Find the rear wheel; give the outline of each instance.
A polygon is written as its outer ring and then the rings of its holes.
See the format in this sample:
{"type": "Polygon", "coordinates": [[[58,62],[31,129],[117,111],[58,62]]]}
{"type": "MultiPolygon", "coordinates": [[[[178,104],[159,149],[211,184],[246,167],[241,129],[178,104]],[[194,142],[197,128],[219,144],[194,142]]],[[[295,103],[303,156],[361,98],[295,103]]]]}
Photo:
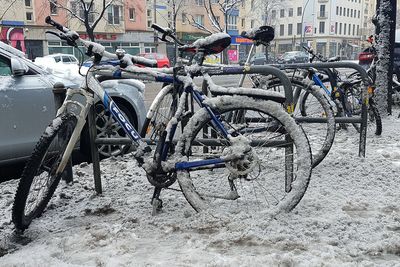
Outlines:
{"type": "Polygon", "coordinates": [[[237,97],[223,96],[215,98],[217,103],[214,107],[225,128],[232,137],[229,141],[217,131],[209,114],[204,108],[195,113],[189,121],[177,146],[178,151],[184,155],[182,160],[193,161],[234,157],[226,163],[216,163],[212,166],[181,170],[177,171],[177,178],[185,197],[196,211],[208,210],[231,213],[254,213],[266,211],[289,211],[297,205],[306,191],[309,182],[311,171],[311,153],[307,138],[302,130],[280,105],[274,102],[257,100],[246,97],[237,97]],[[240,114],[240,118],[232,118],[232,114],[240,114]]]}
{"type": "MultiPolygon", "coordinates": [[[[308,85],[296,79],[292,79],[291,81],[294,94],[298,93],[297,98],[297,103],[295,103],[295,109],[293,114],[296,120],[300,123],[306,134],[309,140],[312,152],[313,160],[313,167],[316,167],[327,155],[333,143],[336,130],[334,115],[334,111],[330,101],[320,87],[313,85],[308,85]],[[325,122],[314,123],[310,121],[314,119],[323,119],[327,121],[325,122]]],[[[279,81],[271,81],[267,88],[271,90],[280,91],[284,89],[279,81]]]]}
{"type": "Polygon", "coordinates": [[[57,174],[56,171],[60,163],[68,143],[76,126],[77,120],[75,116],[71,114],[66,114],[57,118],[49,125],[37,144],[22,173],[17,190],[13,207],[12,216],[13,221],[17,229],[24,230],[29,226],[33,219],[41,215],[54,192],[63,174],[61,173],[57,174]]]}

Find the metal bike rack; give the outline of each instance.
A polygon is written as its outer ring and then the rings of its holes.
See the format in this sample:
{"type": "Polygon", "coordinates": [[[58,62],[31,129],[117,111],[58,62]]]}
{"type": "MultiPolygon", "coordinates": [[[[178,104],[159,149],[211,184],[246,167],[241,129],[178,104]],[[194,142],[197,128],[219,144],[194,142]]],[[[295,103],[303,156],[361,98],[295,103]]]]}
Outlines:
{"type": "MultiPolygon", "coordinates": [[[[360,129],[359,152],[359,156],[365,157],[366,141],[367,121],[368,99],[368,87],[372,86],[371,82],[366,72],[366,70],[359,65],[355,63],[347,62],[323,62],[319,63],[310,63],[292,64],[288,64],[272,65],[282,70],[291,69],[304,69],[313,68],[323,70],[321,69],[340,68],[353,69],[357,71],[360,75],[362,80],[362,90],[361,94],[362,98],[361,117],[335,117],[335,123],[358,123],[361,125],[360,129]]],[[[298,121],[310,123],[317,123],[326,122],[326,119],[322,118],[299,118],[298,121]]]]}

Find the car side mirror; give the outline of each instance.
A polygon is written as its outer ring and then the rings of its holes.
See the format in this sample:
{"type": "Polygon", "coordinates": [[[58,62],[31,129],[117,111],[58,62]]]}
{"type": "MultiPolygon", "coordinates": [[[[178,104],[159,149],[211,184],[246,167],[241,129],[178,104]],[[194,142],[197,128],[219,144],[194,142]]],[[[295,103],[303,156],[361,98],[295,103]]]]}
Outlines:
{"type": "Polygon", "coordinates": [[[20,58],[13,56],[15,57],[11,57],[11,66],[12,74],[16,76],[21,76],[28,72],[29,68],[20,58]]]}

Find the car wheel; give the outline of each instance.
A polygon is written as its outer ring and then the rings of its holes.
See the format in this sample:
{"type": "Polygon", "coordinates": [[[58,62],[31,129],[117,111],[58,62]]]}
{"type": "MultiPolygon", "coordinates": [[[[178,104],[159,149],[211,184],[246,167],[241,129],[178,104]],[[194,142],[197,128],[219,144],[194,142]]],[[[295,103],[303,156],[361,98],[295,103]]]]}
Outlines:
{"type": "MultiPolygon", "coordinates": [[[[113,119],[111,114],[109,110],[106,110],[102,103],[99,102],[95,104],[96,117],[95,121],[96,125],[97,138],[123,138],[127,136],[123,128],[113,119]]],[[[113,156],[119,156],[124,154],[129,151],[130,145],[103,145],[98,145],[98,149],[100,158],[105,158],[113,156]]],[[[90,142],[88,129],[86,124],[84,131],[83,136],[81,140],[81,150],[90,160],[90,142]]],[[[121,103],[116,103],[123,114],[136,129],[137,129],[133,114],[129,110],[129,108],[125,105],[121,103]]]]}

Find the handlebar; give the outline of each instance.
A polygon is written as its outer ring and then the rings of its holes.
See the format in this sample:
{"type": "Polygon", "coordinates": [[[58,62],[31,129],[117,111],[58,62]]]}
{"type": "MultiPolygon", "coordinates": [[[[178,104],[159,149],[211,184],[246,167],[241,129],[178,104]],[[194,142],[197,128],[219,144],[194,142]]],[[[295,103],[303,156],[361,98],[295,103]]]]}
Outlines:
{"type": "Polygon", "coordinates": [[[55,35],[61,39],[67,41],[67,44],[71,46],[77,47],[77,41],[80,41],[86,48],[86,55],[90,56],[90,57],[94,56],[94,62],[99,63],[103,57],[107,57],[109,59],[119,59],[121,63],[121,67],[124,67],[136,64],[142,65],[148,67],[157,67],[157,61],[137,56],[133,56],[120,51],[114,54],[106,51],[104,46],[95,42],[87,41],[80,38],[78,33],[67,28],[55,21],[48,15],[45,20],[46,23],[51,25],[62,32],[58,33],[51,31],[45,31],[47,33],[55,35]]]}
{"type": "Polygon", "coordinates": [[[165,38],[167,37],[167,36],[173,39],[176,44],[181,45],[181,46],[185,44],[179,40],[178,39],[177,37],[173,35],[173,31],[169,28],[164,28],[156,24],[152,24],[151,28],[152,28],[157,31],[161,33],[162,33],[162,37],[160,38],[159,39],[165,42],[171,42],[165,38]]]}

